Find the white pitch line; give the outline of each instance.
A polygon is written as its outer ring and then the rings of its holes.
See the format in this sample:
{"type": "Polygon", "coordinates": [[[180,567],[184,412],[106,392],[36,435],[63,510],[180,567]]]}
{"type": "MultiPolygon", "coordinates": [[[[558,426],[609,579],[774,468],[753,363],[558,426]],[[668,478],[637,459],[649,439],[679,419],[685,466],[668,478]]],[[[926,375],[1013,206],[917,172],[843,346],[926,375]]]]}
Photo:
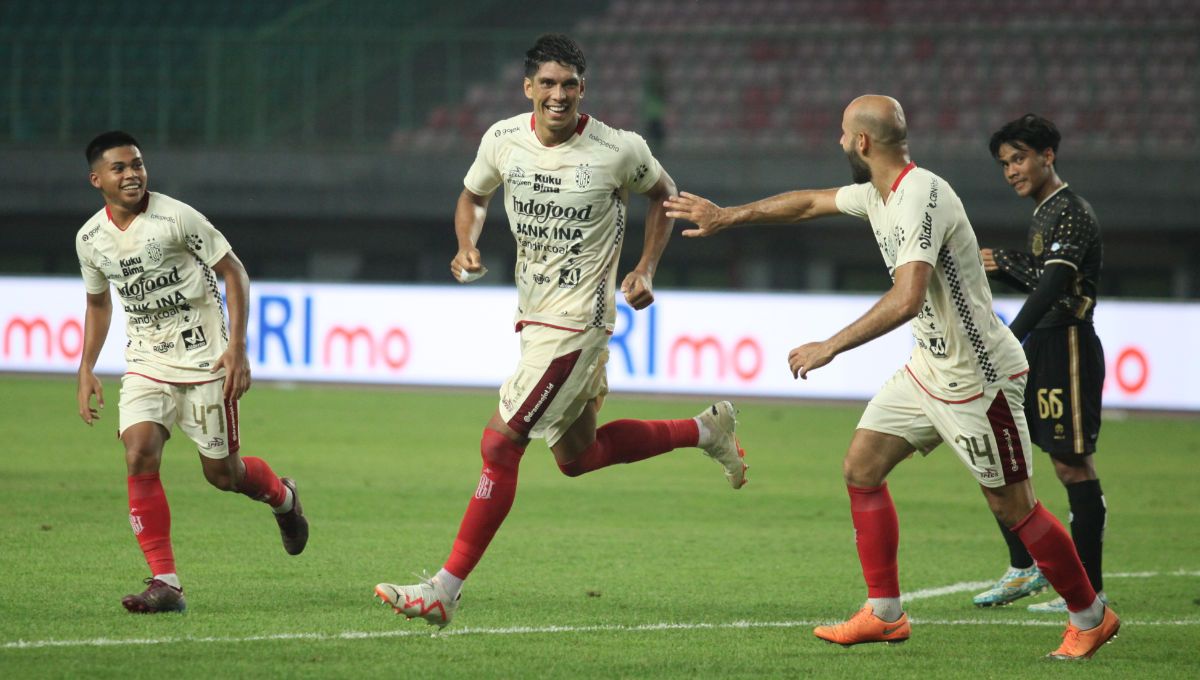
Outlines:
{"type": "MultiPolygon", "coordinates": [[[[327,641],[414,637],[494,635],[567,634],[603,632],[619,633],[686,630],[716,630],[774,628],[798,628],[826,624],[830,621],[798,620],[769,622],[740,621],[724,623],[657,623],[625,626],[619,625],[476,628],[463,627],[432,634],[427,629],[413,629],[389,631],[345,631],[338,633],[287,633],[247,636],[138,638],[126,639],[99,638],[79,640],[20,640],[3,643],[2,649],[34,649],[53,648],[143,646],[188,643],[232,643],[303,640],[308,641],[327,641]]],[[[913,624],[954,626],[971,625],[988,626],[1061,627],[1063,621],[1010,619],[914,619],[913,624]]],[[[1122,620],[1123,626],[1200,626],[1200,618],[1174,620],[1122,620]]]]}
{"type": "Polygon", "coordinates": [[[995,581],[973,581],[969,582],[962,582],[945,586],[923,589],[901,594],[901,602],[910,602],[915,600],[926,599],[951,594],[975,590],[988,587],[992,585],[995,581]]]}
{"type": "MultiPolygon", "coordinates": [[[[932,588],[918,590],[901,594],[901,602],[907,602],[980,589],[993,585],[995,581],[970,581],[932,588]]],[[[1151,578],[1163,576],[1200,576],[1200,571],[1180,569],[1179,570],[1162,572],[1152,571],[1105,573],[1104,578],[1151,578]]]]}
{"type": "MultiPolygon", "coordinates": [[[[121,639],[99,638],[76,640],[16,640],[0,643],[0,650],[53,648],[141,646],[188,643],[232,643],[299,640],[318,641],[350,640],[431,636],[428,628],[409,628],[390,631],[345,631],[338,633],[283,633],[247,636],[136,638],[121,639]]],[[[668,622],[634,625],[555,626],[484,628],[458,627],[431,634],[437,637],[469,635],[512,635],[611,632],[617,633],[685,630],[715,630],[807,627],[831,623],[830,621],[795,620],[770,622],[739,621],[722,623],[691,622],[673,623],[668,622]]],[[[928,619],[912,618],[913,624],[958,626],[971,625],[1057,627],[1062,625],[1061,620],[1011,619],[928,619]]],[[[901,595],[903,602],[924,599],[971,590],[989,585],[989,582],[963,582],[941,587],[918,590],[901,595]]],[[[1122,620],[1123,626],[1200,626],[1200,618],[1170,620],[1122,620]]],[[[1200,576],[1200,571],[1180,570],[1166,572],[1133,572],[1106,574],[1106,578],[1148,578],[1162,576],[1200,576]]]]}

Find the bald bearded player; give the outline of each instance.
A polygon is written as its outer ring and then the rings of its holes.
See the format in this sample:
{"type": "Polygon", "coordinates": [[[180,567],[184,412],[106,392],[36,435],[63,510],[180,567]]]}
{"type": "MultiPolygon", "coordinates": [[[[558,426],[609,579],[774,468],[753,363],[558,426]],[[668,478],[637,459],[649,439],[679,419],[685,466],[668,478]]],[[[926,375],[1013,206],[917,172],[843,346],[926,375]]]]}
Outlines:
{"type": "Polygon", "coordinates": [[[851,166],[854,184],[834,189],[789,192],[741,206],[723,208],[688,192],[667,200],[667,215],[696,223],[684,236],[708,236],[739,224],[792,223],[828,215],[849,214],[868,221],[894,284],[862,317],[823,341],[805,343],[791,350],[788,359],[794,377],[804,378],[840,355],[909,322],[914,340],[913,354],[869,403],[859,423],[843,463],[859,557],[868,589],[867,603],[847,622],[813,629],[817,638],[847,646],[869,642],[903,642],[912,631],[901,605],[897,561],[899,522],[885,481],[892,468],[918,450],[926,454],[945,441],[975,477],[994,515],[1021,539],[1049,581],[1068,603],[1069,621],[1062,645],[1048,656],[1057,659],[1088,658],[1118,632],[1119,620],[1091,587],[1072,542],[1062,524],[1036,500],[1029,476],[1032,446],[1022,404],[1028,366],[1019,342],[995,314],[975,235],[957,195],[946,181],[910,161],[906,122],[900,103],[889,97],[868,94],[852,101],[843,114],[841,144],[851,166]]]}

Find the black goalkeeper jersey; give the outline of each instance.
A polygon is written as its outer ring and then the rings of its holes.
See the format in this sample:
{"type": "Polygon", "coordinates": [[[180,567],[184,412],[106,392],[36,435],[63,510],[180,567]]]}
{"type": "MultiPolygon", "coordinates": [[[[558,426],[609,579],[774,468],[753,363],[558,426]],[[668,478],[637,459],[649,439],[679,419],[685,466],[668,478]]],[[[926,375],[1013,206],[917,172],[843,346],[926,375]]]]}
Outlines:
{"type": "Polygon", "coordinates": [[[1035,210],[1028,237],[1028,252],[996,250],[994,254],[1002,279],[1026,293],[1032,292],[1047,266],[1053,263],[1064,263],[1076,270],[1067,288],[1037,323],[1036,328],[1048,328],[1092,322],[1099,277],[1102,265],[1102,247],[1099,223],[1090,204],[1065,185],[1035,210]]]}

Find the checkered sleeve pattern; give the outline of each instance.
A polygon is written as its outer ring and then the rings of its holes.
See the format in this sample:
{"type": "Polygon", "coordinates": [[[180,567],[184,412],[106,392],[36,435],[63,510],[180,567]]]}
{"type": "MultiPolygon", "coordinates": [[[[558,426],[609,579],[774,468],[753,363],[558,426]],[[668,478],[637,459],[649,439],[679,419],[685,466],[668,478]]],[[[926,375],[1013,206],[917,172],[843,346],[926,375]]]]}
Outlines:
{"type": "Polygon", "coordinates": [[[992,383],[999,379],[999,375],[993,364],[982,334],[976,323],[965,292],[957,264],[948,247],[943,245],[938,254],[938,260],[944,272],[948,289],[960,322],[974,351],[977,362],[987,382],[992,383]]]}

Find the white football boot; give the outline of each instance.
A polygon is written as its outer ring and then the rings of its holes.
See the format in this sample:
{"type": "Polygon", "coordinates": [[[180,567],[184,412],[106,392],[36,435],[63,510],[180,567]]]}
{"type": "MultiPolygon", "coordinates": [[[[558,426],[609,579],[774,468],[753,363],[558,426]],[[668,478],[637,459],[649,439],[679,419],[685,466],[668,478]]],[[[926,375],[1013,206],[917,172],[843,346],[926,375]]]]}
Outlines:
{"type": "Polygon", "coordinates": [[[419,584],[409,585],[400,585],[381,583],[375,587],[375,594],[382,602],[391,606],[397,614],[404,615],[407,619],[422,618],[429,624],[443,628],[450,623],[459,603],[459,598],[451,598],[435,579],[422,576],[419,584]]]}
{"type": "Polygon", "coordinates": [[[739,489],[747,482],[746,473],[748,467],[744,461],[745,454],[735,434],[737,412],[732,403],[728,401],[721,401],[713,404],[696,417],[702,421],[710,436],[711,442],[706,446],[702,447],[706,454],[724,467],[724,473],[733,489],[739,489]]]}

